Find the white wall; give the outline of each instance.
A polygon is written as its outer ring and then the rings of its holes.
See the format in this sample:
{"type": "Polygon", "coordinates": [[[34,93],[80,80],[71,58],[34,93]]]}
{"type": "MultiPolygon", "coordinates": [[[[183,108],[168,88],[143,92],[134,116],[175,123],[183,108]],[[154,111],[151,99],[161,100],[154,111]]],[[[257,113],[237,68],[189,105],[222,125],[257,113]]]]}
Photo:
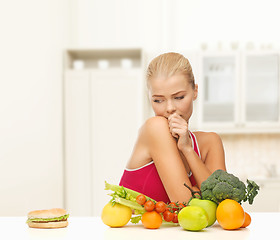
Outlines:
{"type": "Polygon", "coordinates": [[[1,31],[0,46],[0,183],[0,216],[13,215],[26,215],[28,211],[45,208],[62,206],[63,202],[62,119],[62,52],[68,36],[66,25],[67,21],[68,1],[44,0],[30,0],[20,1],[12,0],[10,1],[1,1],[0,10],[0,27],[1,31]]]}
{"type": "Polygon", "coordinates": [[[239,42],[239,47],[245,47],[248,42],[252,42],[256,47],[260,47],[263,43],[267,45],[271,43],[279,46],[280,32],[277,31],[280,20],[279,9],[277,0],[249,0],[245,1],[241,0],[232,1],[216,0],[209,1],[205,0],[124,0],[73,0],[77,7],[76,15],[77,23],[75,27],[77,33],[75,41],[78,46],[99,47],[123,47],[142,46],[148,49],[176,50],[200,48],[201,43],[207,42],[210,48],[217,47],[218,43],[222,44],[224,48],[228,48],[232,42],[239,42]]]}

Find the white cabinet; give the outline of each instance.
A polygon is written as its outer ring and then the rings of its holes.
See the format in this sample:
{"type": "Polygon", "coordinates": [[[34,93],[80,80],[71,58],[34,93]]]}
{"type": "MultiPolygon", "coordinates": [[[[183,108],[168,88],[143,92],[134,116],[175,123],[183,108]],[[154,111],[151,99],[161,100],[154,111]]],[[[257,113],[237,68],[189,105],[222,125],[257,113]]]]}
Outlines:
{"type": "Polygon", "coordinates": [[[243,59],[244,63],[244,70],[243,74],[244,80],[244,119],[243,119],[245,123],[250,123],[254,122],[263,123],[279,123],[279,58],[279,54],[275,53],[268,53],[264,54],[256,53],[246,53],[243,59]]]}
{"type": "Polygon", "coordinates": [[[199,101],[200,99],[202,109],[200,118],[200,124],[204,127],[209,127],[217,125],[219,126],[228,127],[234,126],[238,119],[238,100],[237,96],[238,86],[238,54],[221,54],[217,55],[213,54],[206,54],[201,57],[201,79],[199,88],[201,92],[199,101]]]}
{"type": "Polygon", "coordinates": [[[214,129],[222,133],[227,133],[260,132],[264,131],[279,132],[280,126],[280,115],[279,111],[280,107],[279,68],[279,52],[230,52],[228,53],[207,53],[201,54],[200,59],[200,97],[199,125],[201,130],[209,130],[214,129]]]}
{"type": "MultiPolygon", "coordinates": [[[[143,104],[145,96],[143,91],[144,87],[143,74],[141,65],[133,66],[122,66],[117,63],[119,59],[128,57],[127,52],[119,50],[107,50],[100,54],[98,58],[109,61],[109,66],[97,68],[97,65],[88,67],[90,63],[94,63],[97,53],[93,51],[84,53],[78,57],[83,59],[85,68],[79,70],[69,69],[65,69],[65,163],[66,207],[72,215],[81,216],[100,215],[103,207],[109,200],[108,192],[104,190],[104,184],[105,180],[114,184],[118,184],[126,164],[130,156],[134,146],[139,128],[142,124],[145,117],[143,104]],[[115,64],[111,65],[113,60],[115,64]]],[[[141,50],[134,52],[136,60],[141,62],[141,50]]],[[[82,53],[75,51],[72,55],[76,56],[82,53]]]]}

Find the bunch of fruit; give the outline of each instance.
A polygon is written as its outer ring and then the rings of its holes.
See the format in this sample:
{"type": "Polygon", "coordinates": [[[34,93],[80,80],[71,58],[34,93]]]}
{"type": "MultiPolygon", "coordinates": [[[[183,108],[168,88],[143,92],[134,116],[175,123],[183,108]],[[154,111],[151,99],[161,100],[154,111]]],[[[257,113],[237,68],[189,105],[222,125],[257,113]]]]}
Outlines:
{"type": "Polygon", "coordinates": [[[251,222],[251,218],[249,214],[244,211],[242,207],[237,201],[230,199],[226,199],[222,201],[219,205],[210,200],[203,200],[195,198],[190,201],[188,206],[183,209],[180,212],[178,216],[179,223],[184,229],[193,231],[197,231],[201,230],[206,227],[209,227],[214,224],[216,220],[223,229],[228,230],[232,230],[249,226],[251,222]]]}
{"type": "Polygon", "coordinates": [[[218,205],[216,213],[216,217],[218,222],[224,229],[228,230],[232,230],[249,226],[251,222],[251,219],[250,215],[246,212],[244,210],[240,204],[234,200],[230,199],[225,199],[218,205]]]}
{"type": "Polygon", "coordinates": [[[199,231],[214,224],[216,220],[217,220],[221,227],[227,230],[231,230],[246,227],[251,223],[251,218],[249,214],[245,212],[242,207],[237,201],[230,199],[226,199],[218,204],[210,200],[195,198],[191,199],[188,204],[182,203],[173,203],[167,204],[161,201],[158,202],[144,195],[123,187],[112,185],[106,183],[107,188],[116,192],[110,196],[114,198],[103,208],[101,220],[107,225],[111,227],[120,227],[125,225],[130,221],[133,223],[138,223],[140,219],[145,228],[154,229],[159,228],[164,221],[180,225],[183,229],[191,231],[199,231]],[[132,208],[137,216],[132,216],[132,208]]]}
{"type": "Polygon", "coordinates": [[[141,194],[136,197],[136,201],[138,204],[143,206],[146,212],[142,215],[141,220],[143,224],[146,228],[155,229],[160,227],[162,223],[162,220],[169,222],[178,223],[178,213],[181,209],[185,207],[186,205],[182,203],[175,203],[173,202],[169,204],[168,205],[161,201],[155,202],[157,201],[147,200],[146,197],[142,194],[141,194]]]}

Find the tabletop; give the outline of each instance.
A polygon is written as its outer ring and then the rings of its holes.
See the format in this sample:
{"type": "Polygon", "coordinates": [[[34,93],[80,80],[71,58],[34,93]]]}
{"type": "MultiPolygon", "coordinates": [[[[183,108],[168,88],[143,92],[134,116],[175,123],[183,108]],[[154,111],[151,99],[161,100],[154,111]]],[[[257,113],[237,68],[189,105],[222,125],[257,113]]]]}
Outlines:
{"type": "Polygon", "coordinates": [[[199,232],[194,232],[183,230],[180,226],[176,226],[168,224],[164,224],[158,229],[145,229],[141,222],[137,224],[132,224],[130,223],[121,228],[111,228],[103,224],[100,217],[73,217],[69,216],[69,224],[67,228],[53,229],[41,229],[29,228],[26,223],[27,217],[0,217],[0,239],[19,239],[23,240],[28,239],[70,239],[119,240],[128,240],[171,239],[190,239],[194,240],[205,239],[209,240],[226,239],[226,240],[265,239],[269,236],[278,236],[279,221],[280,217],[280,212],[273,212],[250,213],[252,220],[251,225],[246,228],[231,231],[222,229],[217,222],[214,225],[199,232]]]}

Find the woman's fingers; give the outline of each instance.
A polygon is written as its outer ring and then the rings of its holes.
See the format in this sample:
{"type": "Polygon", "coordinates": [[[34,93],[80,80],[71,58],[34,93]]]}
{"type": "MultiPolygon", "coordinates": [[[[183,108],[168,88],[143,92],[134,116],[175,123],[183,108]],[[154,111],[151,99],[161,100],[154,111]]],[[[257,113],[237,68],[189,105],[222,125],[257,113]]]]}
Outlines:
{"type": "Polygon", "coordinates": [[[180,136],[182,136],[186,134],[187,132],[187,127],[181,125],[176,123],[171,123],[169,127],[170,131],[172,135],[172,136],[178,138],[180,136]]]}
{"type": "Polygon", "coordinates": [[[170,132],[171,132],[172,136],[178,139],[178,138],[187,134],[188,132],[188,123],[179,115],[175,113],[175,114],[170,115],[168,119],[170,132]]]}
{"type": "Polygon", "coordinates": [[[173,131],[171,131],[172,136],[177,139],[179,138],[179,135],[173,131]]]}
{"type": "Polygon", "coordinates": [[[183,119],[181,116],[176,113],[173,114],[168,117],[168,121],[172,121],[171,120],[175,121],[177,119],[178,120],[183,119]]]}
{"type": "Polygon", "coordinates": [[[171,129],[175,128],[182,129],[185,131],[189,130],[188,129],[188,124],[184,121],[180,122],[182,121],[178,122],[180,121],[175,121],[171,120],[169,123],[169,128],[171,129]]]}
{"type": "Polygon", "coordinates": [[[168,121],[170,123],[178,123],[184,125],[188,123],[179,115],[177,114],[171,114],[173,115],[169,116],[168,121]]]}
{"type": "Polygon", "coordinates": [[[170,128],[170,131],[173,136],[176,135],[177,136],[181,136],[186,134],[186,130],[181,128],[170,128]]]}

